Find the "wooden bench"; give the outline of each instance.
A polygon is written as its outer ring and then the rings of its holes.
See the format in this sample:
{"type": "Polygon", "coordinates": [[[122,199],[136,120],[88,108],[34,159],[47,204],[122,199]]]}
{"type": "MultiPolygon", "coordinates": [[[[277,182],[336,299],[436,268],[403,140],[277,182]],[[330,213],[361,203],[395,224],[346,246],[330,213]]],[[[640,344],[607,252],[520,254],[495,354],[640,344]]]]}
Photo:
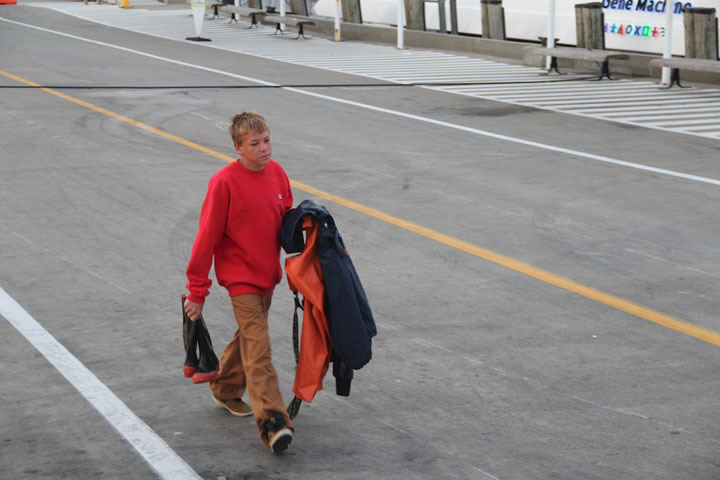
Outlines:
{"type": "Polygon", "coordinates": [[[264,22],[273,23],[277,26],[274,34],[277,34],[278,32],[283,33],[281,26],[282,24],[296,26],[298,27],[298,35],[296,38],[297,40],[301,36],[306,39],[304,32],[304,25],[315,25],[314,21],[292,17],[276,15],[266,15],[263,20],[264,22]]]}
{"type": "Polygon", "coordinates": [[[211,19],[219,18],[219,13],[230,14],[230,24],[234,21],[237,22],[238,17],[250,18],[251,22],[250,28],[255,27],[260,28],[260,22],[267,13],[262,9],[239,7],[222,3],[217,3],[210,6],[213,10],[213,16],[211,19]]]}
{"type": "Polygon", "coordinates": [[[653,67],[666,67],[671,68],[671,81],[670,85],[664,88],[672,88],[676,83],[679,87],[684,88],[680,83],[680,75],[679,71],[682,69],[688,70],[720,73],[720,61],[715,60],[678,57],[676,58],[657,58],[650,61],[649,66],[651,76],[653,67]]]}
{"type": "Polygon", "coordinates": [[[551,58],[551,64],[548,70],[548,75],[553,70],[559,74],[557,63],[557,58],[564,58],[594,62],[601,62],[601,71],[598,80],[602,80],[605,76],[610,80],[609,59],[628,59],[629,55],[619,52],[603,50],[595,50],[566,47],[557,47],[553,48],[543,47],[528,47],[532,54],[543,55],[551,58]]]}

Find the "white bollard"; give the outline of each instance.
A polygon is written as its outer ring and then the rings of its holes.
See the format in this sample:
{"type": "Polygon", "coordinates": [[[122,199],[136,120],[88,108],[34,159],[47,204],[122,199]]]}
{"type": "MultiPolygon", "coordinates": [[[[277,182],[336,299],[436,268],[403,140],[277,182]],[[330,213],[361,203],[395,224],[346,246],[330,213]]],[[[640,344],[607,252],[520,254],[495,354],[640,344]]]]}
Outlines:
{"type": "MultiPolygon", "coordinates": [[[[556,0],[549,0],[550,5],[549,12],[549,20],[547,38],[547,48],[555,48],[555,24],[556,4],[556,0]]],[[[552,59],[549,55],[546,59],[546,68],[549,73],[551,66],[552,59]]]]}
{"type": "MultiPolygon", "coordinates": [[[[285,15],[286,17],[286,0],[280,0],[280,16],[284,17],[285,15]]],[[[280,25],[281,31],[285,31],[286,26],[284,23],[280,25]]]]}
{"type": "Polygon", "coordinates": [[[334,42],[341,42],[341,26],[340,22],[341,10],[341,0],[336,0],[335,20],[334,27],[334,42]]]}
{"type": "MultiPolygon", "coordinates": [[[[674,2],[671,0],[666,0],[665,23],[665,46],[663,56],[663,58],[668,59],[672,57],[673,29],[673,20],[674,2]]],[[[671,81],[671,69],[668,67],[663,67],[662,70],[661,84],[666,85],[670,85],[671,81]]]]}
{"type": "Polygon", "coordinates": [[[398,0],[397,26],[397,49],[404,49],[404,0],[398,0]]]}

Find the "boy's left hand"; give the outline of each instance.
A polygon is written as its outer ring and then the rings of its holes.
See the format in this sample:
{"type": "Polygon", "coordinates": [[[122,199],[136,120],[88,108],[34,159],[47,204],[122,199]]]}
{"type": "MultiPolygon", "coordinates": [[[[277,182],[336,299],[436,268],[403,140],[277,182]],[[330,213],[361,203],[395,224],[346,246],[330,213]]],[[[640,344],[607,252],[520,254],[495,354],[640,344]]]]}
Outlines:
{"type": "Polygon", "coordinates": [[[184,304],[184,308],[189,317],[192,321],[196,321],[202,313],[203,305],[204,304],[193,302],[186,298],[184,304]]]}

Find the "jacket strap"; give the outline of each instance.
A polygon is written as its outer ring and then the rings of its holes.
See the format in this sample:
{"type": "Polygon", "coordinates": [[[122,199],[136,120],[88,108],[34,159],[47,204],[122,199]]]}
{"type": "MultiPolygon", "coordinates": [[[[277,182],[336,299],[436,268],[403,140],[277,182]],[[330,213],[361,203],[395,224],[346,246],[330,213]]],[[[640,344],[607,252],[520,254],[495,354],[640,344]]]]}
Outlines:
{"type": "MultiPolygon", "coordinates": [[[[299,298],[299,294],[296,290],[294,293],[294,303],[295,305],[293,317],[293,346],[296,363],[296,367],[299,362],[299,322],[298,309],[304,310],[304,298],[301,302],[299,298]]],[[[293,399],[290,403],[287,408],[290,419],[294,419],[298,413],[302,401],[295,395],[293,399]]]]}

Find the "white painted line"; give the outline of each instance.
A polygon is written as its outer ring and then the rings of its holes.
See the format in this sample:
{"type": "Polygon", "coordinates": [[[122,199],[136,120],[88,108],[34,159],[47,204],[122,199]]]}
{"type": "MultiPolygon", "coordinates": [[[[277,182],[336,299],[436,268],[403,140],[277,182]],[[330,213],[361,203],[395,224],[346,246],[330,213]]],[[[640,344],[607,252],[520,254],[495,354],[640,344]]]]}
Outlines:
{"type": "MultiPolygon", "coordinates": [[[[683,127],[681,128],[685,131],[704,131],[703,133],[709,134],[713,134],[720,131],[720,126],[716,124],[716,125],[693,126],[683,127]]],[[[675,128],[680,128],[679,126],[675,128]]]]}
{"type": "MultiPolygon", "coordinates": [[[[523,81],[527,82],[527,75],[523,73],[517,74],[509,74],[505,73],[493,74],[485,74],[480,77],[476,75],[464,73],[452,74],[434,74],[430,73],[424,74],[416,74],[401,72],[394,73],[372,74],[382,78],[393,78],[410,82],[420,82],[434,79],[439,82],[446,81],[458,81],[479,83],[486,82],[493,80],[500,80],[505,82],[510,81],[523,81]]],[[[359,68],[358,71],[364,71],[359,68]]]]}
{"type": "Polygon", "coordinates": [[[712,126],[718,127],[718,123],[720,120],[720,118],[716,117],[715,118],[693,119],[688,119],[676,118],[668,120],[663,121],[649,122],[653,125],[662,126],[679,125],[677,126],[686,125],[696,125],[705,124],[705,128],[712,126]]]}
{"type": "MultiPolygon", "coordinates": [[[[439,91],[514,104],[636,126],[707,138],[715,138],[698,130],[674,129],[641,121],[627,121],[603,115],[591,108],[585,109],[585,101],[591,98],[587,96],[545,95],[541,93],[566,94],[575,91],[594,91],[595,95],[603,91],[612,91],[623,96],[634,90],[654,96],[660,95],[664,98],[676,98],[686,95],[705,95],[711,90],[701,90],[691,93],[685,90],[664,91],[656,82],[620,80],[613,82],[584,82],[586,86],[560,81],[580,78],[588,75],[572,74],[561,77],[539,77],[539,69],[472,58],[460,55],[418,50],[398,51],[390,47],[352,43],[340,45],[321,41],[308,44],[287,43],[280,55],[270,32],[228,27],[224,22],[213,22],[207,26],[218,41],[206,46],[263,58],[402,84],[427,83],[423,87],[439,91]],[[443,86],[439,84],[453,80],[458,83],[476,83],[475,87],[443,86]],[[563,99],[559,108],[554,108],[552,103],[537,105],[534,101],[563,99]],[[445,72],[440,78],[420,76],[425,72],[445,72]],[[571,98],[583,99],[583,106],[566,105],[571,98]],[[526,95],[511,97],[510,92],[518,92],[526,95]],[[450,78],[448,74],[453,72],[458,76],[450,78]],[[501,92],[492,86],[501,85],[501,92]],[[493,96],[492,91],[503,94],[493,96]]],[[[172,40],[183,40],[187,31],[186,13],[154,12],[135,10],[133,15],[100,7],[25,3],[29,5],[51,8],[91,21],[103,20],[109,25],[172,40]]],[[[659,109],[658,102],[650,102],[652,111],[659,109]]]]}
{"type": "Polygon", "coordinates": [[[65,33],[36,26],[15,21],[0,17],[0,21],[14,24],[70,38],[77,40],[123,51],[170,63],[228,76],[267,86],[279,86],[277,84],[226,72],[206,67],[155,55],[128,48],[65,33]]]}
{"type": "Polygon", "coordinates": [[[560,85],[554,89],[548,89],[536,88],[534,86],[525,86],[523,91],[491,91],[481,88],[477,89],[485,95],[500,99],[507,98],[515,100],[532,101],[533,97],[542,99],[551,98],[585,98],[591,96],[601,96],[607,99],[609,95],[615,96],[618,95],[637,95],[643,93],[647,93],[647,89],[633,89],[611,90],[575,88],[569,85],[560,85]]]}
{"type": "MultiPolygon", "coordinates": [[[[645,90],[656,84],[652,84],[645,82],[619,83],[600,85],[586,81],[582,81],[573,76],[573,80],[565,80],[557,79],[553,81],[547,81],[533,85],[531,92],[538,91],[558,92],[571,91],[602,91],[610,93],[627,91],[632,89],[645,90]]],[[[498,86],[487,86],[481,87],[491,93],[522,93],[528,91],[528,85],[509,84],[498,86]]]]}
{"type": "MultiPolygon", "coordinates": [[[[688,174],[676,171],[629,162],[600,155],[593,154],[504,135],[461,125],[384,108],[300,89],[282,86],[282,90],[323,99],[329,101],[430,124],[496,139],[587,159],[621,166],[668,176],[715,185],[720,185],[720,180],[711,178],[688,174]]],[[[102,42],[14,21],[0,17],[1,21],[55,34],[62,36],[167,62],[234,78],[242,79],[250,82],[268,86],[280,86],[273,83],[236,74],[176,60],[102,42]]],[[[421,87],[423,88],[434,89],[431,87],[421,87]]]]}
{"type": "Polygon", "coordinates": [[[638,112],[651,113],[670,113],[678,111],[684,112],[689,111],[695,112],[698,111],[716,111],[720,110],[720,102],[710,103],[700,107],[681,105],[669,105],[660,107],[656,106],[649,106],[645,107],[639,106],[626,107],[626,106],[606,108],[593,108],[586,110],[581,109],[573,110],[572,113],[577,114],[581,114],[589,112],[608,115],[633,114],[638,112]]]}
{"type": "Polygon", "coordinates": [[[558,101],[538,102],[537,105],[548,105],[557,108],[566,108],[572,113],[574,109],[590,107],[595,107],[622,106],[628,108],[631,106],[645,106],[650,103],[660,107],[664,107],[673,104],[689,104],[695,104],[706,105],[709,99],[716,100],[720,97],[720,93],[709,95],[703,98],[690,98],[660,99],[648,98],[643,100],[633,101],[624,100],[620,101],[615,101],[610,99],[601,103],[584,103],[587,101],[572,101],[568,102],[562,101],[558,101]]]}
{"type": "Polygon", "coordinates": [[[171,480],[202,479],[164,440],[136,415],[105,385],[11,297],[0,287],[0,314],[32,344],[130,444],[145,460],[149,465],[161,478],[171,480]]]}
{"type": "MultiPolygon", "coordinates": [[[[497,98],[503,98],[507,97],[516,100],[522,99],[524,101],[533,102],[533,99],[548,99],[552,98],[565,99],[576,99],[608,98],[608,91],[602,91],[598,89],[593,90],[575,91],[571,89],[567,89],[567,91],[543,92],[530,91],[522,93],[516,93],[494,94],[497,98]]],[[[699,90],[683,91],[670,97],[653,91],[649,89],[634,92],[628,89],[628,91],[612,92],[613,98],[629,99],[625,97],[636,98],[641,98],[649,100],[661,100],[667,98],[676,98],[681,95],[688,96],[701,96],[707,94],[699,90]]]]}
{"type": "Polygon", "coordinates": [[[720,113],[717,108],[696,109],[688,110],[689,113],[677,113],[679,110],[669,111],[653,111],[652,115],[636,116],[638,113],[631,113],[623,112],[619,114],[605,115],[605,116],[627,121],[633,121],[658,120],[678,118],[693,118],[716,117],[720,117],[720,113]],[[698,112],[709,111],[713,113],[700,113],[698,112]],[[676,112],[671,115],[664,115],[667,113],[672,113],[676,112]]]}
{"type": "Polygon", "coordinates": [[[711,178],[687,174],[680,172],[624,161],[612,158],[540,143],[485,131],[460,125],[428,118],[346,100],[292,88],[284,88],[284,90],[292,91],[358,107],[432,124],[501,140],[579,157],[665,175],[716,185],[720,185],[720,180],[711,178]]]}

